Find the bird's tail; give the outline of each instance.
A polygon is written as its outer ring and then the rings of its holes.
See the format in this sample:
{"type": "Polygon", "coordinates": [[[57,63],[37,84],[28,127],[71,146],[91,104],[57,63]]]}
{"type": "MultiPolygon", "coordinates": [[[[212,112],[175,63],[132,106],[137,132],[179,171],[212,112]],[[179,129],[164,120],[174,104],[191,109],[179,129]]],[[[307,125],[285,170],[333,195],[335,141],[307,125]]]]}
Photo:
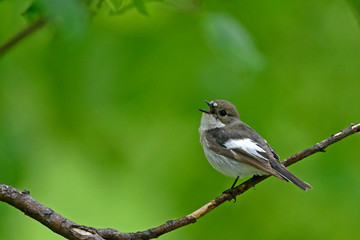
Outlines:
{"type": "Polygon", "coordinates": [[[270,162],[270,163],[272,167],[280,176],[283,180],[292,182],[293,183],[300,188],[305,191],[307,191],[307,189],[312,189],[311,185],[303,181],[297,177],[287,169],[285,167],[282,163],[276,161],[270,162]]]}

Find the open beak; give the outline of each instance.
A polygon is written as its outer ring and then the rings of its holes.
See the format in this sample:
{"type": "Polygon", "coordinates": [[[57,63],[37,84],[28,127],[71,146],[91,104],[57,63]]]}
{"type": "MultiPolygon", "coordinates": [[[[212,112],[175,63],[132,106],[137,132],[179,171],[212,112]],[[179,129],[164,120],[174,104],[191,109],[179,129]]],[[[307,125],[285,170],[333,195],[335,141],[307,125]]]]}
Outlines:
{"type": "Polygon", "coordinates": [[[204,100],[206,104],[210,107],[210,110],[199,109],[199,111],[201,111],[205,113],[209,114],[213,113],[212,104],[209,102],[205,100],[204,100]]]}
{"type": "Polygon", "coordinates": [[[210,111],[209,110],[199,109],[199,111],[201,111],[205,113],[210,114],[210,111]]]}

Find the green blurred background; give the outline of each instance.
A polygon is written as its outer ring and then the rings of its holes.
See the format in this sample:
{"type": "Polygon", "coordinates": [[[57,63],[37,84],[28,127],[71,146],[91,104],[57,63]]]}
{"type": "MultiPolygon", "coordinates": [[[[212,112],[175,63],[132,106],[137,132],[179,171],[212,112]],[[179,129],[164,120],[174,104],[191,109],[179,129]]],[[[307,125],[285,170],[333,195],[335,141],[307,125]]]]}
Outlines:
{"type": "MultiPolygon", "coordinates": [[[[101,228],[110,227],[123,232],[140,231],[189,214],[227,189],[234,181],[213,170],[205,158],[199,141],[198,130],[201,113],[196,109],[206,107],[203,100],[226,99],[237,105],[242,119],[264,136],[283,159],[339,131],[352,122],[359,123],[360,30],[355,13],[349,2],[337,0],[317,1],[170,1],[110,1],[121,9],[115,14],[106,0],[98,10],[92,3],[92,14],[78,1],[56,1],[46,3],[44,9],[56,20],[18,44],[0,59],[0,182],[21,189],[28,189],[35,199],[77,223],[101,228]]],[[[272,177],[240,197],[236,203],[226,203],[194,224],[163,235],[161,239],[314,239],[354,239],[359,236],[360,202],[360,138],[357,134],[328,148],[326,153],[318,153],[291,167],[291,171],[314,187],[306,193],[291,185],[272,177]]],[[[7,204],[0,203],[0,239],[63,239],[7,204]]],[[[0,45],[30,24],[21,14],[33,3],[27,0],[1,0],[0,5],[0,45]]]]}

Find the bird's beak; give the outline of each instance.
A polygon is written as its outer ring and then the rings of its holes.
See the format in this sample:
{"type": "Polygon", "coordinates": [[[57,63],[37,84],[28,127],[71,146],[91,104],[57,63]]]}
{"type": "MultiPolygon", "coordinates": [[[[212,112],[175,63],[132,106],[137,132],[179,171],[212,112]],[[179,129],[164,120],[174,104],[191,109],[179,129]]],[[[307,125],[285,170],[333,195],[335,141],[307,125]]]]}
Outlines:
{"type": "Polygon", "coordinates": [[[210,111],[209,110],[199,109],[199,111],[201,111],[205,113],[210,114],[210,111]]]}
{"type": "Polygon", "coordinates": [[[212,104],[206,100],[203,101],[211,108],[212,104]]]}
{"type": "Polygon", "coordinates": [[[206,100],[204,100],[206,104],[210,107],[210,110],[199,109],[199,111],[201,111],[208,114],[212,114],[214,111],[212,107],[212,104],[206,100]]]}

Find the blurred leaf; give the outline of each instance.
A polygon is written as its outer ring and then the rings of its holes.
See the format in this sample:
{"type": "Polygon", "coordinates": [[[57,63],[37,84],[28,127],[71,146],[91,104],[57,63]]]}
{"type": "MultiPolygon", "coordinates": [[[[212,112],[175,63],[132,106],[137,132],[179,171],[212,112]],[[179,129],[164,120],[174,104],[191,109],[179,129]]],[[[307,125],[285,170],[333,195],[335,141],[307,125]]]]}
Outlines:
{"type": "Polygon", "coordinates": [[[359,22],[360,20],[360,0],[351,0],[349,1],[352,6],[354,10],[356,15],[358,16],[356,16],[358,20],[359,22]]]}
{"type": "Polygon", "coordinates": [[[83,0],[83,4],[87,6],[91,11],[95,13],[97,11],[101,8],[102,4],[105,0],[83,0]]]}
{"type": "Polygon", "coordinates": [[[350,2],[352,2],[355,8],[358,10],[360,9],[360,0],[350,0],[350,2]]]}
{"type": "Polygon", "coordinates": [[[236,69],[243,71],[255,73],[261,71],[264,67],[264,61],[262,55],[257,49],[251,36],[241,24],[241,23],[229,15],[222,13],[211,13],[205,15],[202,23],[206,40],[207,40],[209,47],[217,54],[224,58],[227,64],[231,64],[236,69]]]}
{"type": "Polygon", "coordinates": [[[120,8],[123,2],[123,0],[106,0],[107,3],[110,8],[113,12],[117,12],[120,8]]]}
{"type": "Polygon", "coordinates": [[[81,1],[71,0],[54,0],[50,1],[44,0],[38,0],[45,9],[47,13],[52,20],[65,37],[72,38],[77,38],[83,35],[88,24],[88,10],[85,5],[83,5],[81,1]]]}
{"type": "Polygon", "coordinates": [[[25,19],[29,22],[34,22],[38,20],[44,16],[44,9],[41,3],[38,2],[40,1],[34,1],[22,14],[25,19]]]}
{"type": "Polygon", "coordinates": [[[145,16],[148,16],[148,12],[146,8],[143,0],[133,0],[133,2],[139,13],[140,13],[145,16]]]}

